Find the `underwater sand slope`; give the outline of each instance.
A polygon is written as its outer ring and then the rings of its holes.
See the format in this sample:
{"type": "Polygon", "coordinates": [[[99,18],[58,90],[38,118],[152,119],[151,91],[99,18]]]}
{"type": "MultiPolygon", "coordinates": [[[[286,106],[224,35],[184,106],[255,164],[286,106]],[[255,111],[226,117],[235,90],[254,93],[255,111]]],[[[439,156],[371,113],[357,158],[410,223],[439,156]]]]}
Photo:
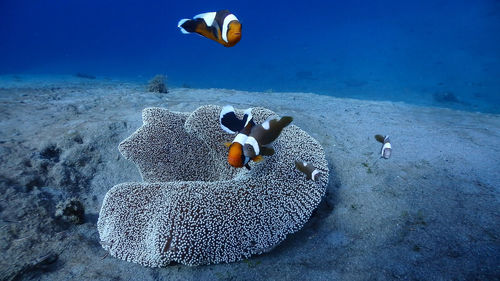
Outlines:
{"type": "Polygon", "coordinates": [[[213,89],[173,89],[167,94],[147,93],[140,84],[95,80],[84,82],[72,79],[53,80],[1,77],[0,86],[0,245],[4,258],[0,263],[1,280],[21,279],[64,280],[74,277],[86,280],[134,279],[141,280],[200,280],[204,279],[283,280],[324,279],[353,280],[380,279],[385,280],[408,279],[491,279],[500,275],[499,213],[500,203],[500,116],[435,108],[418,107],[397,103],[361,101],[302,93],[258,93],[213,89]],[[330,171],[327,195],[304,228],[288,238],[271,252],[241,262],[199,267],[176,265],[153,270],[107,256],[100,245],[96,226],[97,218],[104,195],[114,184],[141,180],[138,170],[121,156],[117,144],[141,126],[141,110],[149,106],[164,107],[174,111],[189,112],[204,104],[231,105],[237,108],[263,106],[281,115],[294,116],[294,123],[321,143],[325,150],[330,171]],[[62,206],[57,204],[73,196],[86,208],[82,224],[69,223],[54,215],[62,206]],[[378,159],[380,144],[373,139],[374,134],[389,134],[393,145],[393,156],[388,160],[378,159]]]}

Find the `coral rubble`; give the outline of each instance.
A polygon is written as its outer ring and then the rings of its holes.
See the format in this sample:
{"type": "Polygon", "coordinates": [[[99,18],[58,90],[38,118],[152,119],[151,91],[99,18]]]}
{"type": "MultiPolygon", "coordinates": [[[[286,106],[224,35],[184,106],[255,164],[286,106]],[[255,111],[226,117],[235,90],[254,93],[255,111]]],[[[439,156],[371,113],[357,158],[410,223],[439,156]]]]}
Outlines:
{"type": "Polygon", "coordinates": [[[167,78],[165,75],[159,74],[152,78],[148,83],[148,90],[149,92],[162,93],[166,93],[168,92],[168,88],[166,82],[167,78]]]}
{"type": "Polygon", "coordinates": [[[82,203],[78,199],[74,198],[70,198],[63,202],[58,203],[56,207],[55,217],[60,219],[66,222],[76,224],[80,224],[84,223],[84,207],[82,203]]]}

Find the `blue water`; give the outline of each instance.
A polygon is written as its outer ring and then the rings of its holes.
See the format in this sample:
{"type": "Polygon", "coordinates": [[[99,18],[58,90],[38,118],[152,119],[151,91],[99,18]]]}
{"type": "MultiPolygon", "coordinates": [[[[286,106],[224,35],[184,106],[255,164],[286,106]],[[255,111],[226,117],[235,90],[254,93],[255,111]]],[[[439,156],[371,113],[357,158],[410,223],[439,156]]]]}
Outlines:
{"type": "Polygon", "coordinates": [[[136,79],[145,81],[158,73],[167,74],[170,87],[223,88],[258,91],[275,91],[312,92],[340,97],[400,101],[418,104],[450,107],[476,111],[500,113],[500,1],[240,1],[129,1],[83,0],[62,1],[48,0],[42,1],[0,0],[0,74],[72,74],[81,72],[103,77],[136,79]],[[228,9],[238,17],[243,26],[242,40],[234,47],[228,48],[195,34],[183,35],[176,26],[179,19],[218,9],[228,9]]]}

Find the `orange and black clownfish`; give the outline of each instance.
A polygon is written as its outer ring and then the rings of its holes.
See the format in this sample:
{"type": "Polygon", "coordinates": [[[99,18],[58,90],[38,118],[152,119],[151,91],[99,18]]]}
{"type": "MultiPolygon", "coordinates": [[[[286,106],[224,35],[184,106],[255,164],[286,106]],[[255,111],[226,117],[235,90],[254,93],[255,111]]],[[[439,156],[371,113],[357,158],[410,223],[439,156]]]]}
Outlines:
{"type": "Polygon", "coordinates": [[[247,137],[243,147],[244,156],[252,159],[261,155],[270,155],[274,154],[274,149],[267,146],[273,142],[280,134],[284,128],[290,124],[293,120],[293,118],[289,116],[285,116],[279,119],[275,118],[269,118],[261,124],[257,125],[252,128],[251,133],[247,137]]]}
{"type": "Polygon", "coordinates": [[[222,10],[215,12],[210,12],[197,15],[192,19],[183,19],[179,21],[178,26],[183,34],[196,33],[215,41],[227,47],[232,47],[241,40],[241,24],[235,16],[227,10],[222,10]]]}
{"type": "Polygon", "coordinates": [[[243,152],[243,146],[252,128],[255,124],[252,117],[251,108],[246,109],[242,120],[238,119],[232,106],[226,104],[221,111],[219,120],[222,129],[227,132],[232,134],[237,133],[237,134],[232,143],[225,143],[229,147],[228,158],[228,163],[235,168],[245,167],[250,171],[249,161],[252,160],[256,162],[260,161],[261,157],[250,158],[245,156],[243,152]]]}

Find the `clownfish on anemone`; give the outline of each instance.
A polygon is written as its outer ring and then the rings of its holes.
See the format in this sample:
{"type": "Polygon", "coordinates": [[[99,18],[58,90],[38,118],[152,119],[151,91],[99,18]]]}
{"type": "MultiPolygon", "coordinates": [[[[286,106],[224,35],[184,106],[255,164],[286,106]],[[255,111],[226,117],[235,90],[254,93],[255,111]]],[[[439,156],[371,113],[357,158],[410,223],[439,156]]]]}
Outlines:
{"type": "Polygon", "coordinates": [[[278,138],[284,128],[290,124],[293,120],[293,118],[289,116],[285,116],[279,119],[275,118],[269,118],[263,123],[253,127],[250,133],[246,139],[243,146],[243,150],[245,157],[251,158],[257,157],[260,155],[270,155],[274,154],[274,149],[268,147],[272,142],[278,138]]]}
{"type": "Polygon", "coordinates": [[[221,11],[204,13],[194,16],[193,19],[182,19],[177,23],[182,33],[186,34],[193,33],[197,33],[203,36],[219,43],[226,47],[232,47],[240,41],[241,37],[241,32],[242,26],[237,17],[227,10],[219,10],[221,11]]]}
{"type": "Polygon", "coordinates": [[[300,171],[306,175],[306,178],[314,181],[318,180],[321,174],[322,173],[311,164],[304,161],[298,160],[297,161],[296,159],[295,164],[296,169],[300,171]]]}
{"type": "Polygon", "coordinates": [[[229,148],[228,161],[231,166],[238,168],[245,167],[250,170],[249,161],[258,162],[262,160],[262,156],[270,156],[275,153],[274,149],[267,146],[273,142],[280,134],[284,127],[291,123],[294,118],[287,116],[280,118],[282,119],[271,118],[267,120],[262,124],[256,125],[253,120],[251,112],[251,108],[245,110],[244,115],[242,120],[238,119],[232,106],[228,105],[221,110],[219,121],[222,129],[228,133],[237,134],[232,143],[225,143],[229,148]]]}
{"type": "MultiPolygon", "coordinates": [[[[238,119],[232,106],[227,105],[222,108],[219,119],[221,127],[226,132],[233,134],[238,133],[232,142],[224,144],[229,147],[228,158],[228,163],[235,168],[245,167],[250,170],[248,163],[251,159],[243,154],[243,146],[252,129],[255,124],[251,112],[251,108],[246,109],[242,120],[238,119]]],[[[261,160],[261,157],[254,157],[252,160],[257,162],[261,160]]]]}

